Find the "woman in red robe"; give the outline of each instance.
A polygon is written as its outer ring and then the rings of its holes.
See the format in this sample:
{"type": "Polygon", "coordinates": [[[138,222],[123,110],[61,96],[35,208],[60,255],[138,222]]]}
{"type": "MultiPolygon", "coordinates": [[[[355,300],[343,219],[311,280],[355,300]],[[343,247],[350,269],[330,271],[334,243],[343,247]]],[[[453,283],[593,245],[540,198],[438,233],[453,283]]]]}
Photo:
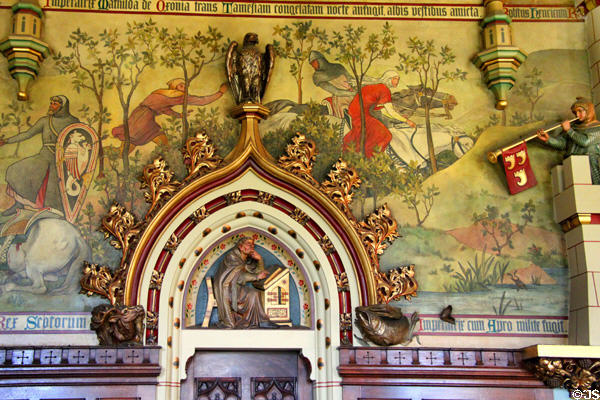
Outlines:
{"type": "MultiPolygon", "coordinates": [[[[181,117],[181,113],[174,111],[172,107],[183,104],[185,87],[185,80],[179,78],[171,80],[167,84],[169,89],[160,89],[156,90],[146,97],[132,112],[128,119],[130,138],[129,153],[137,146],[141,146],[152,141],[158,144],[167,144],[168,142],[166,135],[155,120],[155,117],[162,114],[177,117],[181,117]]],[[[227,91],[227,84],[223,84],[216,93],[206,96],[198,96],[188,95],[188,104],[200,106],[208,104],[220,98],[227,91]]],[[[125,140],[124,126],[121,125],[112,129],[112,135],[122,141],[125,140]]]]}
{"type": "MultiPolygon", "coordinates": [[[[386,148],[392,139],[392,135],[386,126],[378,119],[371,114],[371,110],[378,110],[384,108],[390,116],[413,127],[417,126],[411,121],[398,113],[393,109],[390,88],[396,88],[399,82],[399,74],[395,71],[387,71],[380,79],[380,83],[363,86],[361,90],[365,114],[366,133],[365,148],[365,157],[371,158],[375,150],[382,151],[386,148]]],[[[349,106],[348,112],[352,120],[352,128],[346,135],[343,140],[345,150],[352,148],[357,152],[361,152],[360,145],[361,125],[359,97],[357,93],[349,106]]]]}

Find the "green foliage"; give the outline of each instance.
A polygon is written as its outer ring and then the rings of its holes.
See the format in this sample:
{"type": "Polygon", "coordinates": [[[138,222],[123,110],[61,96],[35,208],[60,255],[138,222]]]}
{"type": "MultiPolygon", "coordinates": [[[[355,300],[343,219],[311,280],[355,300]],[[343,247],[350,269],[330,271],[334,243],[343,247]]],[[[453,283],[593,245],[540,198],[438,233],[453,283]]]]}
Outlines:
{"type": "Polygon", "coordinates": [[[224,157],[233,149],[239,137],[241,127],[238,121],[223,115],[221,109],[216,108],[197,108],[190,119],[190,133],[193,135],[199,132],[203,132],[207,134],[216,148],[218,154],[224,157]]]}
{"type": "Polygon", "coordinates": [[[438,90],[441,81],[465,80],[467,73],[458,68],[452,70],[448,69],[451,64],[455,62],[456,58],[455,54],[447,45],[443,45],[437,50],[434,40],[429,40],[425,41],[416,37],[411,37],[407,40],[408,53],[398,53],[400,63],[397,67],[398,70],[407,73],[417,73],[419,80],[419,85],[423,94],[424,100],[422,104],[425,110],[428,150],[432,174],[438,171],[436,156],[433,146],[433,141],[429,111],[434,98],[438,90]]]}
{"type": "Polygon", "coordinates": [[[209,26],[205,33],[200,30],[193,35],[188,34],[182,29],[178,27],[174,33],[169,32],[166,28],[160,29],[158,36],[164,53],[160,55],[160,63],[170,68],[178,67],[180,70],[185,83],[185,92],[181,116],[182,122],[182,133],[184,138],[189,135],[188,116],[187,110],[188,100],[188,90],[192,81],[198,77],[205,66],[215,63],[222,58],[226,51],[226,43],[221,32],[216,28],[209,26]]]}
{"type": "Polygon", "coordinates": [[[530,200],[521,207],[521,223],[514,223],[511,219],[511,215],[507,212],[500,214],[498,206],[488,205],[483,213],[479,214],[475,212],[472,218],[473,222],[481,226],[483,236],[492,238],[494,242],[492,249],[497,255],[501,255],[502,251],[505,247],[514,248],[512,240],[513,236],[517,233],[523,233],[525,227],[533,221],[533,215],[535,212],[535,206],[532,199],[530,200]]]}
{"type": "MultiPolygon", "coordinates": [[[[0,113],[0,137],[5,139],[2,133],[3,129],[8,128],[12,131],[16,130],[18,135],[32,126],[30,122],[30,117],[25,115],[32,110],[31,103],[13,100],[8,106],[9,113],[0,113]]],[[[16,142],[15,150],[12,156],[17,158],[21,142],[16,142]]]]}
{"type": "Polygon", "coordinates": [[[312,21],[297,21],[292,23],[292,28],[288,25],[283,26],[275,25],[273,32],[274,36],[279,36],[283,41],[273,40],[273,46],[278,57],[292,60],[289,71],[296,80],[298,87],[298,103],[302,105],[302,72],[305,61],[308,59],[311,51],[316,50],[324,51],[328,39],[326,31],[312,26],[312,21]]]}
{"type": "Polygon", "coordinates": [[[459,260],[458,264],[459,270],[450,276],[454,279],[451,284],[444,287],[447,292],[458,292],[462,293],[466,292],[481,291],[489,290],[489,287],[497,284],[502,281],[510,262],[508,261],[504,263],[498,260],[493,256],[486,257],[486,250],[484,247],[480,259],[476,253],[473,262],[467,261],[466,268],[459,260]]]}
{"type": "Polygon", "coordinates": [[[488,121],[481,126],[480,125],[476,125],[473,132],[472,136],[475,138],[479,137],[482,132],[486,129],[490,127],[499,125],[501,122],[500,118],[497,114],[493,113],[488,115],[488,121]]]}
{"type": "Polygon", "coordinates": [[[345,25],[342,31],[334,31],[329,42],[331,49],[336,50],[336,60],[349,66],[358,83],[362,83],[362,79],[375,60],[382,59],[389,59],[395,52],[395,43],[396,37],[388,21],[383,26],[379,34],[372,33],[367,36],[365,27],[361,26],[345,25]]]}
{"type": "Polygon", "coordinates": [[[330,169],[340,156],[340,150],[342,147],[342,139],[339,134],[339,125],[330,123],[328,116],[322,115],[318,104],[310,103],[308,108],[294,120],[292,121],[286,129],[280,129],[268,132],[263,138],[263,142],[266,148],[276,159],[283,155],[287,144],[291,143],[292,137],[298,132],[303,134],[309,139],[314,141],[319,152],[317,156],[313,169],[313,176],[318,180],[323,180],[330,169]]]}
{"type": "Polygon", "coordinates": [[[425,188],[423,184],[427,177],[424,171],[417,166],[415,161],[413,161],[399,172],[399,181],[394,188],[394,192],[399,194],[404,202],[409,208],[415,212],[417,222],[417,226],[421,226],[430,214],[436,196],[440,194],[438,186],[432,185],[425,188]]]}
{"type": "MultiPolygon", "coordinates": [[[[392,29],[390,23],[386,22],[379,33],[372,33],[367,36],[365,27],[361,26],[345,25],[342,31],[334,31],[329,42],[330,49],[335,50],[335,59],[340,62],[347,65],[353,74],[357,84],[357,89],[360,105],[364,103],[362,95],[362,85],[364,77],[372,65],[374,61],[381,59],[389,59],[395,52],[395,46],[396,36],[392,29]]],[[[360,149],[364,157],[365,152],[366,132],[366,117],[364,108],[360,107],[361,132],[360,137],[360,149]]]]}
{"type": "Polygon", "coordinates": [[[513,90],[514,94],[524,97],[528,102],[530,106],[528,122],[532,122],[536,120],[534,114],[535,107],[538,102],[543,96],[542,90],[543,86],[543,82],[541,78],[542,72],[536,67],[527,72],[524,80],[520,80],[519,82],[513,90]]]}
{"type": "Polygon", "coordinates": [[[541,246],[537,246],[536,244],[532,244],[528,249],[528,254],[531,260],[534,264],[539,266],[543,268],[563,268],[567,264],[565,258],[559,254],[558,250],[554,249],[548,252],[544,252],[541,246]]]}
{"type": "Polygon", "coordinates": [[[111,73],[108,78],[108,83],[117,89],[119,100],[123,111],[124,137],[123,148],[126,150],[122,152],[123,169],[126,176],[130,175],[130,164],[128,152],[130,141],[130,136],[128,122],[129,110],[133,94],[139,85],[142,73],[148,68],[154,67],[156,60],[156,52],[160,44],[158,40],[158,30],[155,22],[151,19],[141,22],[128,22],[125,34],[122,38],[117,29],[105,30],[100,34],[100,42],[108,52],[108,63],[111,73]]]}
{"type": "Polygon", "coordinates": [[[506,292],[504,291],[501,296],[498,308],[495,307],[497,306],[493,306],[494,311],[496,315],[505,315],[508,308],[509,307],[512,300],[507,300],[509,301],[505,302],[506,296],[506,292]]]}
{"type": "MultiPolygon", "coordinates": [[[[343,157],[351,166],[355,168],[362,181],[359,193],[357,195],[358,199],[363,201],[368,197],[373,197],[373,208],[377,208],[377,197],[384,197],[393,192],[398,185],[398,177],[396,167],[394,162],[385,152],[375,149],[371,158],[363,157],[361,153],[355,151],[351,149],[344,153],[343,157]]],[[[363,218],[365,213],[363,209],[363,218]]]]}

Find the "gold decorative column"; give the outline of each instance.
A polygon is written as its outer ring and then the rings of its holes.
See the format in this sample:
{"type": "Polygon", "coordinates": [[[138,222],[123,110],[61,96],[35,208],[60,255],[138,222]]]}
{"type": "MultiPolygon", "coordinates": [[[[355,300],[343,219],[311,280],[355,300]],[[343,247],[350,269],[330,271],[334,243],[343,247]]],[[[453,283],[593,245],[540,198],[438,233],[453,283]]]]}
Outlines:
{"type": "Polygon", "coordinates": [[[252,103],[244,103],[235,107],[231,112],[232,117],[241,121],[241,136],[235,147],[225,158],[225,162],[229,162],[237,158],[241,159],[240,155],[252,148],[263,157],[269,161],[274,162],[272,157],[264,147],[260,135],[258,126],[259,122],[267,117],[270,113],[269,109],[260,104],[252,103]]]}

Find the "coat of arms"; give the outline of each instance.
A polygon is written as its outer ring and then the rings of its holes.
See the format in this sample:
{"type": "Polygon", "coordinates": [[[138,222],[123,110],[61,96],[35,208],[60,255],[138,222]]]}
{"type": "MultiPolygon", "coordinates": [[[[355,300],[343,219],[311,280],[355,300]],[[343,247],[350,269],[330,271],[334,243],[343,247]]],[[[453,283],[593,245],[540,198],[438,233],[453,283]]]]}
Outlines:
{"type": "Polygon", "coordinates": [[[66,219],[70,222],[74,222],[83,204],[92,179],[96,164],[99,148],[98,136],[92,128],[82,123],[76,123],[67,126],[59,134],[56,146],[56,161],[61,197],[66,219]]]}

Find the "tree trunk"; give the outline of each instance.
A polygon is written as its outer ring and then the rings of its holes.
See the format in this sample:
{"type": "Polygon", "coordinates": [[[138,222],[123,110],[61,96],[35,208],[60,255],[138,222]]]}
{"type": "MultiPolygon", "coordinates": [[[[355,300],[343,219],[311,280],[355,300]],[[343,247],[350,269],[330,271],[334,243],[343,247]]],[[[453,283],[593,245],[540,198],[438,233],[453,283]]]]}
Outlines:
{"type": "Polygon", "coordinates": [[[361,124],[360,131],[360,151],[364,158],[366,155],[366,114],[364,108],[364,101],[362,93],[362,83],[358,85],[358,91],[360,110],[360,120],[361,124]]]}
{"type": "Polygon", "coordinates": [[[506,109],[505,107],[502,111],[501,109],[501,122],[502,126],[506,126],[507,124],[507,114],[506,109]]]}
{"type": "Polygon", "coordinates": [[[102,178],[105,176],[103,170],[104,172],[104,154],[102,138],[103,120],[103,106],[102,95],[97,96],[99,108],[99,118],[97,131],[99,148],[98,155],[99,163],[99,167],[98,165],[99,171],[98,178],[102,178]]]}
{"type": "Polygon", "coordinates": [[[129,153],[129,149],[131,141],[130,140],[130,136],[128,120],[128,105],[123,105],[123,123],[124,133],[123,150],[121,155],[123,163],[123,168],[126,178],[129,174],[129,159],[128,157],[129,153]]]}
{"type": "Polygon", "coordinates": [[[426,126],[427,140],[428,150],[432,174],[434,174],[438,171],[437,162],[435,154],[435,150],[432,135],[431,123],[430,118],[430,105],[425,103],[425,116],[426,126]]]}
{"type": "Polygon", "coordinates": [[[187,82],[187,80],[186,79],[185,86],[186,84],[185,89],[182,106],[182,114],[181,112],[182,124],[183,141],[185,144],[185,140],[187,140],[189,133],[189,127],[187,117],[187,111],[189,98],[189,94],[188,89],[191,82],[187,82]]]}
{"type": "Polygon", "coordinates": [[[297,99],[298,104],[302,104],[302,99],[303,95],[302,90],[302,77],[300,72],[298,75],[297,83],[298,89],[298,101],[297,99]]]}

